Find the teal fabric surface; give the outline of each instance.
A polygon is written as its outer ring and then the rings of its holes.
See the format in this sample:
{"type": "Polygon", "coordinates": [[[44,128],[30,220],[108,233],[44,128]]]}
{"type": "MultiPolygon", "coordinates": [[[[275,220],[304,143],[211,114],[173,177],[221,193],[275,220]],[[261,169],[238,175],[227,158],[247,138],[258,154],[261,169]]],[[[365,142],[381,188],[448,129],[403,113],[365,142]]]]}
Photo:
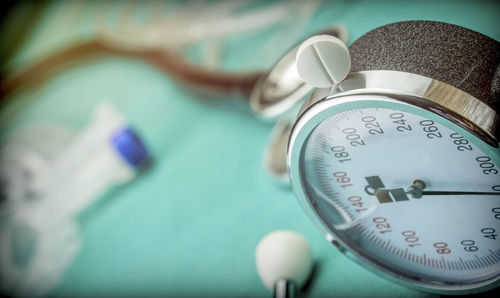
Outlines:
{"type": "MultiPolygon", "coordinates": [[[[291,229],[301,234],[310,242],[317,265],[317,272],[306,291],[307,297],[424,297],[428,294],[409,289],[382,278],[349,260],[327,242],[302,211],[291,190],[280,186],[267,175],[262,162],[262,156],[272,125],[254,118],[244,101],[223,99],[208,101],[177,84],[154,67],[141,61],[117,57],[96,60],[65,72],[33,91],[21,94],[0,112],[3,137],[22,125],[48,120],[59,121],[75,129],[83,127],[89,120],[93,106],[102,98],[111,101],[122,111],[146,142],[154,158],[153,166],[128,185],[112,190],[86,210],[79,218],[83,243],[80,252],[51,296],[59,297],[110,296],[225,296],[268,297],[272,296],[261,283],[255,268],[254,254],[257,243],[266,234],[277,229],[291,229]]],[[[333,23],[345,24],[352,41],[371,29],[391,22],[416,19],[437,20],[464,26],[500,40],[500,3],[492,1],[325,1],[305,30],[294,42],[298,42],[311,33],[333,23]]],[[[224,68],[234,70],[270,68],[272,61],[247,61],[259,47],[261,35],[249,37],[238,37],[230,41],[230,52],[224,61],[224,68]]],[[[289,44],[270,53],[276,58],[286,51],[289,44]]]]}

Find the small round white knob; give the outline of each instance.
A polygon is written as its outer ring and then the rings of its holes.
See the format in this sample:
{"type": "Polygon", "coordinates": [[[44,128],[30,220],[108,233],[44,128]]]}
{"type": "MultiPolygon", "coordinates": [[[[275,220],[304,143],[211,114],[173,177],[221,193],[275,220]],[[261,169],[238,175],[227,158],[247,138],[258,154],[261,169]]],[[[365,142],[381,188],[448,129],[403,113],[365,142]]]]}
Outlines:
{"type": "Polygon", "coordinates": [[[337,38],[329,35],[318,35],[310,38],[303,42],[297,51],[296,60],[297,71],[300,77],[309,85],[319,88],[326,88],[334,86],[343,80],[350,72],[351,62],[349,51],[344,42],[337,38]]]}
{"type": "Polygon", "coordinates": [[[313,263],[311,250],[306,240],[296,233],[291,231],[280,230],[271,233],[265,236],[259,243],[256,249],[256,260],[257,270],[261,280],[266,287],[272,292],[275,284],[275,283],[281,280],[287,280],[295,282],[299,290],[307,280],[311,272],[313,263]]]}

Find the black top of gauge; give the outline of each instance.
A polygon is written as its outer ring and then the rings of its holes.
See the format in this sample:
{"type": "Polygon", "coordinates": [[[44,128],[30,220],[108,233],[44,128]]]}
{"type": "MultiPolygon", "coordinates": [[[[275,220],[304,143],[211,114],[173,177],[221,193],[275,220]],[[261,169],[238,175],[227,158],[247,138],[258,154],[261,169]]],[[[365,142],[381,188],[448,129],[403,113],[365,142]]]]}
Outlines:
{"type": "Polygon", "coordinates": [[[430,21],[407,21],[386,25],[375,29],[358,38],[349,48],[352,61],[351,71],[384,70],[402,71],[422,75],[451,85],[468,93],[484,102],[494,109],[498,110],[500,103],[500,43],[480,33],[458,26],[446,23],[430,21]]]}

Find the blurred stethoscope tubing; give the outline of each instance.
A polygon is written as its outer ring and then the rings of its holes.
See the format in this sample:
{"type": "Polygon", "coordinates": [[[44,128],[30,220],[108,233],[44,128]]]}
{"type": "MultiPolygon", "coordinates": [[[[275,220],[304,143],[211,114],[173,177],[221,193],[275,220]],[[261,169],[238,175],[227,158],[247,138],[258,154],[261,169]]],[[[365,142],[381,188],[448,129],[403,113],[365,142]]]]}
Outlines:
{"type": "MultiPolygon", "coordinates": [[[[179,82],[205,94],[216,96],[227,95],[240,95],[247,99],[254,92],[258,81],[269,75],[269,71],[242,73],[206,69],[188,62],[180,54],[173,51],[164,49],[158,50],[136,49],[131,47],[123,46],[116,42],[97,36],[96,38],[67,47],[48,56],[3,79],[0,86],[0,98],[4,99],[22,87],[28,87],[42,83],[46,80],[69,67],[75,66],[75,62],[80,59],[89,59],[102,57],[106,55],[121,55],[144,60],[151,63],[179,82]]],[[[335,27],[316,34],[325,34],[337,37],[347,43],[347,31],[342,27],[335,27]]]]}

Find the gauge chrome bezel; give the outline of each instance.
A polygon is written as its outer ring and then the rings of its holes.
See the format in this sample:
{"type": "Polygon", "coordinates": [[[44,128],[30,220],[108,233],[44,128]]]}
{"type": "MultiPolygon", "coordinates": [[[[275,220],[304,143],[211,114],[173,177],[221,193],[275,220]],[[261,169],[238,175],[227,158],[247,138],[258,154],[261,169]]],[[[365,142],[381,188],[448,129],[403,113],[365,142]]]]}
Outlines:
{"type": "Polygon", "coordinates": [[[420,75],[397,71],[375,70],[377,71],[364,71],[352,73],[343,81],[330,90],[319,89],[314,92],[325,96],[318,96],[314,94],[303,104],[299,114],[299,118],[302,113],[318,101],[326,98],[330,99],[343,95],[366,94],[389,94],[411,96],[415,97],[407,102],[440,115],[457,124],[494,147],[498,147],[500,131],[500,115],[492,108],[482,101],[457,88],[445,83],[420,75]]]}
{"type": "MultiPolygon", "coordinates": [[[[496,150],[498,143],[494,137],[496,112],[488,110],[481,101],[469,96],[460,98],[472,98],[469,106],[476,106],[475,111],[487,111],[486,116],[490,118],[485,121],[480,119],[481,126],[468,118],[475,115],[466,110],[449,109],[459,105],[448,102],[448,107],[444,106],[442,100],[428,92],[429,88],[439,88],[439,82],[420,76],[406,73],[378,71],[378,76],[382,72],[384,76],[393,76],[410,83],[409,78],[414,78],[413,83],[406,86],[394,80],[392,82],[396,88],[388,89],[386,81],[380,79],[378,86],[368,79],[377,73],[376,71],[352,74],[348,80],[336,88],[332,95],[319,99],[313,96],[305,103],[294,126],[289,140],[287,156],[288,170],[294,191],[307,215],[320,229],[329,241],[350,258],[359,264],[405,286],[428,292],[444,294],[468,294],[481,292],[500,286],[500,274],[489,279],[468,284],[451,283],[440,281],[428,280],[393,270],[369,256],[364,255],[343,241],[341,236],[337,235],[316,213],[308,198],[301,177],[300,160],[305,143],[310,133],[323,121],[340,111],[335,107],[354,102],[359,102],[359,96],[377,96],[377,101],[424,109],[455,124],[478,138],[477,142],[484,142],[486,146],[496,150]],[[367,88],[356,88],[360,82],[367,88]]],[[[463,92],[451,86],[441,83],[446,88],[459,95],[458,91],[463,92]]]]}

